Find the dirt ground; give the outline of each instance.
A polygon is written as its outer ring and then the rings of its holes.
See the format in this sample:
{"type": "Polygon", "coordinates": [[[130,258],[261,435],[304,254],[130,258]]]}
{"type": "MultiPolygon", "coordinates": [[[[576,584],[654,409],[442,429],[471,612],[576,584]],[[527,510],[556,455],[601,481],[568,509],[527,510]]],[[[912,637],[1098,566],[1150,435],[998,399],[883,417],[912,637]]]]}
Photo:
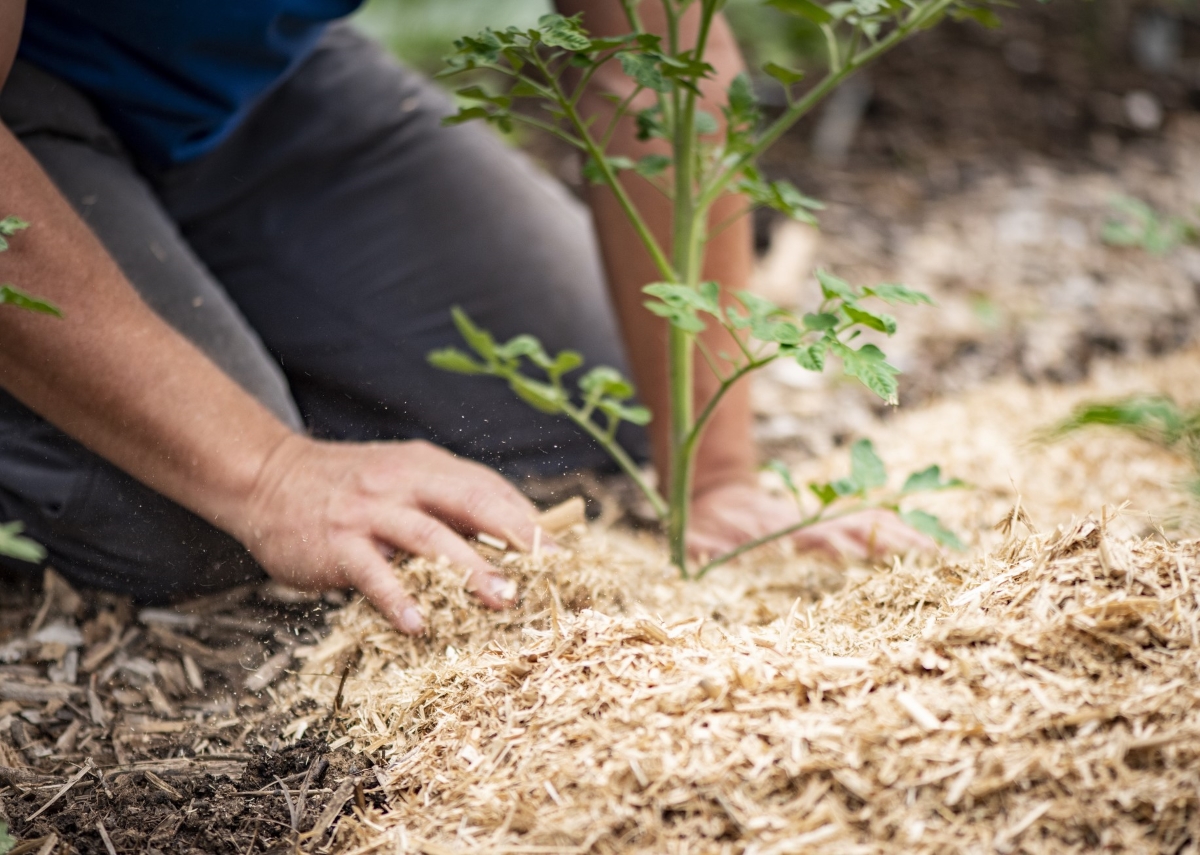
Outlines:
{"type": "MultiPolygon", "coordinates": [[[[900,281],[933,294],[939,307],[898,313],[901,332],[884,347],[904,373],[900,410],[885,410],[850,382],[777,366],[755,386],[757,430],[766,451],[814,478],[838,470],[850,440],[870,435],[890,465],[917,467],[935,447],[947,472],[978,473],[973,459],[997,425],[1038,427],[1084,399],[1142,391],[1180,394],[1200,333],[1200,249],[1185,243],[1158,254],[1107,245],[1101,237],[1117,196],[1138,197],[1163,214],[1192,220],[1200,203],[1200,71],[1200,28],[1185,19],[1178,28],[1181,56],[1165,70],[1150,69],[1131,38],[1150,14],[1133,3],[1019,4],[998,32],[957,24],[929,33],[884,61],[838,109],[853,120],[839,147],[828,110],[801,127],[772,154],[768,167],[828,202],[820,232],[762,218],[759,287],[784,303],[803,307],[814,298],[811,270],[822,265],[855,282],[900,281]]],[[[335,851],[338,818],[377,816],[390,810],[380,784],[388,778],[370,755],[351,754],[337,693],[302,702],[277,690],[309,665],[295,655],[320,643],[344,597],[305,597],[270,586],[246,588],[168,610],[139,610],[122,598],[72,591],[55,577],[0,578],[0,815],[24,853],[335,851]]],[[[1166,523],[1169,534],[1195,532],[1173,481],[1184,474],[1180,462],[1128,440],[1087,436],[1044,453],[998,438],[992,452],[1008,456],[965,498],[948,498],[938,510],[975,547],[993,546],[998,535],[977,523],[1026,495],[1037,523],[1052,527],[1107,504],[1136,501],[1123,533],[1141,536],[1166,523]],[[1075,506],[1037,501],[1050,493],[1074,496],[1075,506]]],[[[780,602],[816,595],[822,584],[784,585],[773,594],[780,602]]],[[[729,571],[727,597],[755,594],[755,583],[729,571]]],[[[351,654],[324,672],[349,675],[356,664],[351,654]]]]}

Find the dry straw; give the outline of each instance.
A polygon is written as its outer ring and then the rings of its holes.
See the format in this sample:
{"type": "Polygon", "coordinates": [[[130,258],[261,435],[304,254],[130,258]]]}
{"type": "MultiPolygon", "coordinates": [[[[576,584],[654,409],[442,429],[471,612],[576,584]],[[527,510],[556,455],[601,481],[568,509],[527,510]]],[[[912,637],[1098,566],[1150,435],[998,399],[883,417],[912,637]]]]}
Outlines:
{"type": "MultiPolygon", "coordinates": [[[[386,786],[386,809],[362,805],[337,828],[336,847],[341,852],[508,853],[768,853],[1197,851],[1200,826],[1200,542],[1127,535],[1144,524],[1103,513],[1039,532],[1012,498],[996,530],[971,536],[983,545],[970,559],[904,560],[880,571],[853,571],[840,592],[820,594],[827,579],[796,561],[760,560],[755,567],[725,568],[700,585],[676,582],[658,551],[633,537],[593,533],[538,559],[493,553],[521,584],[525,600],[512,614],[487,613],[462,591],[462,578],[447,565],[412,560],[403,573],[431,617],[431,637],[414,641],[390,632],[374,611],[360,604],[345,608],[320,646],[296,651],[308,661],[299,694],[318,700],[318,709],[291,725],[290,736],[323,726],[336,695],[340,712],[330,738],[359,752],[386,786]]],[[[1079,456],[1056,450],[1045,459],[1077,467],[1079,456]]]]}

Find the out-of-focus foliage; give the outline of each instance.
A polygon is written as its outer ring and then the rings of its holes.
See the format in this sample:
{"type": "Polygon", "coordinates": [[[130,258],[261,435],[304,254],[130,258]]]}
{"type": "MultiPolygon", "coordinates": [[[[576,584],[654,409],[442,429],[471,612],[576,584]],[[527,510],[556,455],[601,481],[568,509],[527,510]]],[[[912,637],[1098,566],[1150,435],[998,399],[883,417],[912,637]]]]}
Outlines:
{"type": "MultiPolygon", "coordinates": [[[[534,25],[540,16],[552,10],[552,0],[370,0],[355,18],[355,23],[385,44],[397,56],[410,65],[430,73],[440,70],[444,56],[449,53],[453,42],[463,33],[490,27],[499,28],[512,25],[524,28],[534,25]]],[[[771,61],[787,67],[806,68],[805,57],[822,55],[824,41],[819,28],[812,23],[763,4],[762,0],[730,0],[724,11],[752,67],[757,68],[771,61]]]]}

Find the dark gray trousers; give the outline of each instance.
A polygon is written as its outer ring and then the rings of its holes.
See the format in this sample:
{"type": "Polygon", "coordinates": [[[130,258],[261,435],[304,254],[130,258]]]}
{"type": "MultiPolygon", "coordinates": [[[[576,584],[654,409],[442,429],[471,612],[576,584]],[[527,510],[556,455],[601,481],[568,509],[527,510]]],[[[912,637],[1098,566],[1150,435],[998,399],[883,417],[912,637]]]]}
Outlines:
{"type": "MultiPolygon", "coordinates": [[[[440,127],[449,102],[431,84],[394,63],[382,50],[343,25],[332,29],[314,54],[264,101],[234,135],[201,159],[163,171],[135,162],[84,96],[32,66],[18,63],[0,97],[0,114],[108,249],[149,305],[283,420],[318,437],[343,440],[424,438],[514,476],[607,468],[603,452],[569,422],[531,411],[499,381],[442,373],[425,364],[430,349],[459,343],[447,310],[456,303],[501,338],[529,331],[553,351],[568,347],[583,351],[590,364],[624,364],[587,214],[562,188],[480,126],[440,127]]],[[[128,592],[145,601],[161,601],[233,584],[262,573],[237,542],[97,457],[5,393],[0,392],[0,520],[22,520],[28,534],[48,547],[50,564],[79,584],[128,592]]]]}

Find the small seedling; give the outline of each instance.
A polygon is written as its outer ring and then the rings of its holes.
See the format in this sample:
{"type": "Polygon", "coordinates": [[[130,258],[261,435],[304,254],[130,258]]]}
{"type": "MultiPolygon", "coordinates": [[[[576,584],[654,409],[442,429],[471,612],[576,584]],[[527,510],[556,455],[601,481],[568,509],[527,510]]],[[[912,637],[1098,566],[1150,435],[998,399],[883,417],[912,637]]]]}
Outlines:
{"type": "MultiPolygon", "coordinates": [[[[687,578],[685,545],[694,461],[705,426],[730,387],[776,359],[791,359],[812,372],[836,363],[891,405],[897,403],[897,372],[877,345],[858,338],[867,330],[891,336],[897,321],[881,309],[889,303],[931,303],[927,296],[900,285],[855,286],[825,270],[817,274],[823,300],[817,310],[799,317],[749,291],[728,294],[701,275],[707,242],[728,223],[709,223],[713,204],[735,192],[751,207],[766,206],[809,224],[822,205],[786,181],[767,179],[756,166],[757,157],[846,78],[904,40],[947,17],[980,19],[983,5],[965,0],[860,0],[823,4],[809,0],[771,0],[769,4],[817,25],[826,40],[828,67],[821,80],[799,93],[803,73],[771,62],[761,71],[781,84],[787,94],[787,108],[769,121],[760,108],[749,77],[739,74],[726,90],[721,121],[700,108],[701,85],[713,77],[714,68],[704,59],[709,36],[724,0],[659,0],[666,22],[666,34],[647,33],[638,10],[642,0],[620,0],[630,32],[600,39],[588,33],[580,16],[545,15],[534,28],[491,30],[458,40],[445,75],[484,69],[510,82],[502,92],[471,84],[457,92],[466,105],[446,122],[487,121],[506,133],[520,123],[551,134],[582,153],[585,179],[610,189],[657,269],[660,280],[645,287],[647,309],[668,321],[667,359],[670,382],[670,477],[665,494],[653,488],[615,439],[620,423],[647,424],[652,414],[633,404],[634,386],[610,367],[591,368],[569,389],[563,378],[584,366],[581,355],[570,350],[552,356],[530,335],[499,343],[456,308],[453,319],[472,353],[449,348],[430,354],[431,363],[448,370],[499,377],[533,407],[569,418],[595,438],[642,490],[665,526],[672,561],[687,578]],[[579,103],[599,68],[616,62],[629,81],[628,93],[613,100],[615,114],[601,127],[581,114],[579,103]],[[632,174],[652,183],[672,202],[672,230],[666,243],[654,234],[622,183],[632,174]],[[663,140],[671,153],[653,153],[636,160],[607,154],[617,123],[632,118],[642,140],[663,140]],[[716,393],[696,411],[692,396],[696,354],[719,381],[716,393]],[[712,323],[725,329],[737,346],[735,354],[711,353],[698,336],[712,323]],[[691,9],[700,18],[695,44],[681,40],[681,18],[691,9]]],[[[805,521],[717,559],[714,565],[812,522],[805,521]]],[[[930,519],[909,515],[909,522],[932,532],[930,519]]]]}
{"type": "Polygon", "coordinates": [[[1160,214],[1149,205],[1139,199],[1119,195],[1110,202],[1114,213],[1102,230],[1102,240],[1109,245],[1121,247],[1138,247],[1151,254],[1161,256],[1166,255],[1184,243],[1195,241],[1198,235],[1196,226],[1179,217],[1160,214]]]}
{"type": "MultiPolygon", "coordinates": [[[[0,554],[14,558],[35,563],[43,560],[46,554],[44,548],[35,542],[20,535],[23,526],[20,522],[0,523],[0,554]]],[[[10,285],[0,285],[0,305],[10,305],[20,309],[61,317],[61,312],[51,304],[30,295],[10,285]]],[[[0,254],[10,249],[9,239],[30,225],[25,221],[13,215],[0,219],[0,254]]],[[[4,826],[0,823],[0,855],[7,851],[4,844],[7,837],[4,826]]]]}
{"type": "Polygon", "coordinates": [[[7,823],[0,821],[0,855],[4,855],[12,850],[16,847],[18,841],[8,834],[7,823]]]}
{"type": "Polygon", "coordinates": [[[1184,409],[1171,398],[1163,396],[1137,396],[1115,401],[1085,403],[1076,409],[1071,416],[1051,428],[1046,434],[1047,438],[1056,439],[1090,427],[1110,427],[1130,433],[1156,446],[1172,451],[1188,460],[1193,470],[1193,477],[1188,484],[1188,491],[1195,500],[1200,501],[1200,408],[1184,409]]]}

